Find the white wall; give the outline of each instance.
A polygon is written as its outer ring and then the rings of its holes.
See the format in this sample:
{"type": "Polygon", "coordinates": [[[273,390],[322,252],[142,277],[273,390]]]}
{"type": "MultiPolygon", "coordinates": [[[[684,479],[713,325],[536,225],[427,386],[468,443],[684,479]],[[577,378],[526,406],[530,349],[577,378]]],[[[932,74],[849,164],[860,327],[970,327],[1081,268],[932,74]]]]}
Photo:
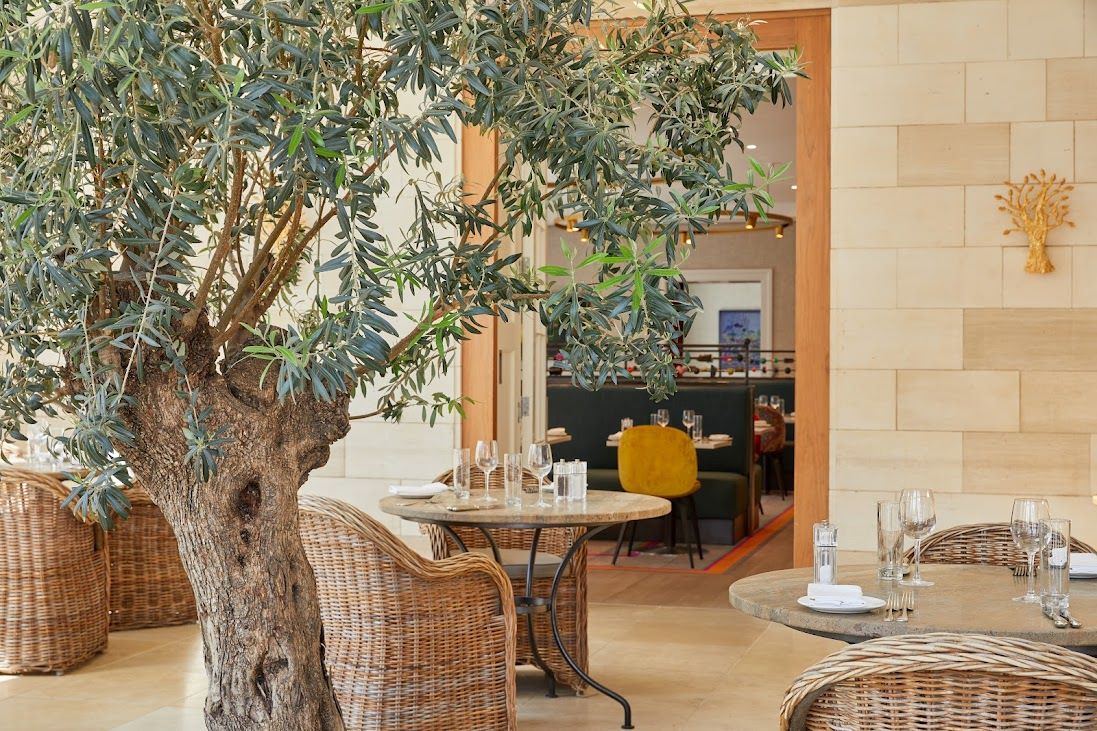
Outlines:
{"type": "MultiPolygon", "coordinates": [[[[349,502],[381,520],[393,530],[406,536],[420,535],[418,525],[382,513],[377,507],[378,500],[387,494],[389,485],[426,483],[450,467],[452,450],[460,444],[460,423],[453,415],[440,417],[433,428],[422,419],[418,409],[408,409],[401,423],[388,423],[377,417],[354,421],[347,437],[333,446],[331,458],[326,466],[313,473],[301,492],[331,496],[349,502]]],[[[398,240],[401,228],[409,224],[414,213],[410,196],[391,196],[379,206],[378,216],[383,232],[398,240]]],[[[456,177],[460,172],[460,147],[440,137],[438,142],[443,158],[436,167],[445,179],[456,177]]],[[[457,356],[453,370],[427,387],[427,392],[439,391],[454,395],[460,393],[460,364],[457,356]]],[[[418,297],[403,302],[395,301],[388,304],[401,315],[419,316],[424,300],[418,297]]],[[[357,396],[351,406],[351,414],[365,414],[375,409],[372,393],[357,396]]],[[[390,169],[391,190],[396,194],[409,177],[394,164],[390,169]]],[[[411,329],[411,320],[403,318],[396,324],[403,334],[411,329]]]]}
{"type": "Polygon", "coordinates": [[[719,343],[719,314],[721,310],[748,309],[762,309],[761,282],[696,282],[689,285],[690,294],[699,297],[703,304],[703,310],[696,316],[693,326],[685,340],[685,344],[715,345],[719,343]]]}

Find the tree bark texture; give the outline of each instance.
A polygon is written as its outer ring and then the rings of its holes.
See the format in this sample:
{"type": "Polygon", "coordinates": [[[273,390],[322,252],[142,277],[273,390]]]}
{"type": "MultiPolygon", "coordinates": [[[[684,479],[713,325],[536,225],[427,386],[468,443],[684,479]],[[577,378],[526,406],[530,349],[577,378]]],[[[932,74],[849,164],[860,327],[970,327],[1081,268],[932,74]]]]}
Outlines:
{"type": "Polygon", "coordinates": [[[219,731],[339,731],[344,727],[323,660],[321,619],[314,576],[304,552],[298,531],[297,492],[310,471],[327,463],[331,444],[349,431],[348,396],[326,404],[305,395],[279,403],[273,394],[274,368],[261,387],[262,361],[230,355],[219,367],[213,363],[208,325],[202,319],[188,342],[188,386],[199,393],[199,409],[211,408],[207,423],[211,428],[224,427],[231,438],[214,478],[200,483],[186,457],[187,447],[183,434],[189,402],[178,394],[180,383],[174,370],[158,371],[130,390],[137,403],[124,415],[135,436],[134,446],[120,449],[139,480],[174,529],[183,563],[195,592],[209,686],[205,709],[207,728],[219,731]]]}

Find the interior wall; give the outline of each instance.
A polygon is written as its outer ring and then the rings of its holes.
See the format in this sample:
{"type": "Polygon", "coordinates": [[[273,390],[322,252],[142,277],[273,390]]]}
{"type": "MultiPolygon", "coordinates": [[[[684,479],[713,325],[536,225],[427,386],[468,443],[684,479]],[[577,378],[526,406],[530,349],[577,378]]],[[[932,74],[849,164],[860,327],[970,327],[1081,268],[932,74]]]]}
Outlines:
{"type": "MultiPolygon", "coordinates": [[[[795,227],[786,230],[784,237],[778,240],[772,231],[758,231],[729,234],[712,233],[698,236],[696,247],[685,262],[680,264],[682,269],[771,269],[773,273],[772,294],[773,348],[793,350],[795,346],[795,227]]],[[[560,242],[564,242],[581,253],[575,258],[580,261],[590,249],[580,241],[578,233],[569,233],[554,227],[548,231],[546,260],[548,264],[563,266],[567,264],[560,242]]],[[[592,267],[586,274],[589,278],[594,272],[592,267]]]]}
{"type": "Polygon", "coordinates": [[[938,527],[984,521],[1008,521],[1014,496],[1047,496],[1054,515],[1072,517],[1076,536],[1097,541],[1097,402],[1097,85],[1097,2],[1078,0],[980,0],[841,7],[833,9],[832,257],[831,518],[838,523],[844,549],[874,547],[874,503],[906,486],[932,487],[937,493],[938,527]],[[1027,246],[1023,235],[1001,233],[1010,223],[994,199],[1004,185],[1042,167],[1074,182],[1071,211],[1077,227],[1056,229],[1049,238],[1054,274],[1024,273],[1027,246]]]}
{"type": "MultiPolygon", "coordinates": [[[[302,492],[331,496],[353,504],[381,521],[394,531],[411,536],[420,535],[418,525],[381,512],[376,505],[387,494],[389,485],[424,484],[451,467],[452,452],[461,442],[460,420],[452,414],[440,415],[434,427],[422,419],[419,409],[406,410],[401,423],[387,422],[378,417],[352,421],[351,431],[344,439],[332,446],[331,457],[324,467],[312,473],[302,492]]],[[[412,196],[395,196],[412,174],[422,180],[425,171],[406,172],[395,164],[391,169],[392,193],[378,206],[378,217],[386,234],[398,239],[401,230],[414,219],[412,196]]],[[[400,316],[394,323],[402,335],[411,329],[413,318],[422,317],[424,297],[409,297],[388,303],[400,316]]],[[[445,179],[455,178],[460,171],[460,136],[457,145],[442,137],[437,140],[443,157],[436,167],[445,179]]],[[[461,366],[457,357],[450,372],[428,384],[425,392],[461,393],[461,366]]],[[[351,415],[369,413],[376,408],[375,395],[366,393],[354,399],[350,409],[351,415]]],[[[323,285],[331,292],[338,284],[333,279],[323,285]]]]}
{"type": "Polygon", "coordinates": [[[760,282],[699,282],[690,285],[690,293],[706,304],[702,311],[698,313],[691,329],[684,340],[685,345],[714,345],[719,343],[720,310],[762,310],[762,288],[760,282]]]}

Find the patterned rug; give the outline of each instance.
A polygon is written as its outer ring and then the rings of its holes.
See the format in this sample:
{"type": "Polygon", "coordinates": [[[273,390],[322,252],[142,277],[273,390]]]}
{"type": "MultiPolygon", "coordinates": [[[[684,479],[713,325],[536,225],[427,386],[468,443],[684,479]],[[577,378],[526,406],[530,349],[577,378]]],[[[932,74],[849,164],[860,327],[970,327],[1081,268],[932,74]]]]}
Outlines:
{"type": "Polygon", "coordinates": [[[663,545],[658,541],[647,541],[642,544],[635,544],[633,553],[626,557],[627,545],[623,547],[616,566],[611,563],[616,542],[616,531],[611,539],[590,541],[587,564],[591,570],[724,574],[767,543],[793,520],[792,497],[782,501],[779,497],[767,495],[762,497],[764,512],[761,526],[755,533],[734,546],[703,544],[704,560],[698,559],[694,551],[694,569],[689,568],[689,559],[679,537],[679,546],[683,553],[669,554],[657,552],[663,545]]]}

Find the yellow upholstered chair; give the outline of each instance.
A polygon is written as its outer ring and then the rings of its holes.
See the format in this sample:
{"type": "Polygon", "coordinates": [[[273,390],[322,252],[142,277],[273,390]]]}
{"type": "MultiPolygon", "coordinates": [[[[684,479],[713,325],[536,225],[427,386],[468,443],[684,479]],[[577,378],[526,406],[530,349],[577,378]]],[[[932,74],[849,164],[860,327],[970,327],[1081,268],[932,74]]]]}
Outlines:
{"type": "MultiPolygon", "coordinates": [[[[697,511],[693,496],[700,487],[696,450],[691,438],[683,431],[671,427],[639,426],[624,430],[620,441],[618,453],[618,470],[620,482],[624,491],[661,497],[672,501],[672,510],[669,517],[671,537],[674,533],[675,510],[680,509],[684,528],[689,518],[692,522],[693,536],[699,558],[703,559],[697,511]]],[[[612,563],[617,561],[627,528],[630,536],[629,548],[631,552],[636,522],[631,522],[621,527],[612,563]]],[[[692,547],[689,551],[690,567],[694,566],[692,547]]]]}

